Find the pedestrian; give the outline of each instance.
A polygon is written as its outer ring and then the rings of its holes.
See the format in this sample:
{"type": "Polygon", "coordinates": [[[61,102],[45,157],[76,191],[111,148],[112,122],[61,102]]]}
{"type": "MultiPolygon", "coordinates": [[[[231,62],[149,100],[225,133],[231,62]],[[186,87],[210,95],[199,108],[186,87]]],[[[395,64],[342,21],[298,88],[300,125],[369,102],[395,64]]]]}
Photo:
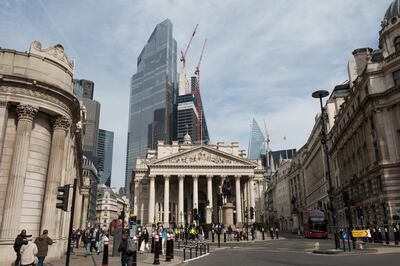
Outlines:
{"type": "Polygon", "coordinates": [[[36,255],[38,254],[38,249],[35,243],[33,243],[30,241],[25,241],[20,250],[21,258],[20,265],[23,266],[34,266],[35,256],[36,255]]]}
{"type": "Polygon", "coordinates": [[[76,240],[75,238],[76,244],[76,248],[79,248],[79,244],[82,232],[82,230],[78,228],[76,232],[76,240]]]}
{"type": "Polygon", "coordinates": [[[122,236],[122,238],[120,244],[118,248],[118,252],[120,253],[121,257],[121,266],[132,266],[133,262],[133,259],[134,251],[136,251],[136,247],[132,246],[132,244],[133,240],[128,241],[128,236],[127,232],[124,232],[122,236]]]}
{"type": "Polygon", "coordinates": [[[85,252],[86,250],[85,254],[85,257],[92,254],[91,251],[91,237],[89,229],[88,228],[85,232],[84,238],[85,252]]]}
{"type": "Polygon", "coordinates": [[[276,237],[276,239],[279,239],[279,230],[277,226],[275,229],[276,237]]]}
{"type": "Polygon", "coordinates": [[[91,228],[90,235],[90,242],[91,240],[90,247],[90,254],[92,254],[92,250],[95,249],[97,253],[98,249],[96,246],[97,238],[97,233],[98,235],[97,229],[91,228]]]}
{"type": "Polygon", "coordinates": [[[105,234],[103,230],[99,230],[98,235],[99,235],[97,243],[97,253],[98,255],[103,252],[104,248],[104,244],[105,234]]]}
{"type": "Polygon", "coordinates": [[[272,227],[270,227],[270,235],[271,239],[274,239],[274,228],[272,227]]]}
{"type": "Polygon", "coordinates": [[[251,228],[251,233],[252,239],[254,242],[255,238],[255,229],[253,225],[251,228]]]}
{"type": "Polygon", "coordinates": [[[27,238],[33,236],[31,235],[26,235],[26,231],[24,228],[19,235],[16,238],[14,242],[14,247],[13,245],[14,250],[16,253],[16,257],[15,266],[19,266],[20,265],[21,257],[20,251],[23,244],[27,244],[28,241],[27,238]]]}
{"type": "Polygon", "coordinates": [[[162,254],[164,254],[165,256],[166,252],[166,247],[167,235],[167,231],[164,227],[163,229],[162,232],[161,236],[162,234],[162,254]]]}
{"type": "Polygon", "coordinates": [[[232,241],[233,228],[232,230],[232,228],[229,224],[228,229],[228,241],[232,241]]]}
{"type": "Polygon", "coordinates": [[[35,239],[35,243],[37,247],[38,251],[37,255],[38,259],[38,263],[37,266],[43,266],[44,264],[45,257],[47,256],[48,250],[48,246],[53,244],[53,240],[48,236],[48,230],[47,229],[43,230],[43,232],[44,233],[35,239]]]}
{"type": "Polygon", "coordinates": [[[145,251],[143,250],[148,250],[149,248],[149,236],[148,232],[146,228],[144,228],[142,235],[142,241],[141,252],[145,251]],[[143,245],[143,249],[142,247],[143,245]]]}

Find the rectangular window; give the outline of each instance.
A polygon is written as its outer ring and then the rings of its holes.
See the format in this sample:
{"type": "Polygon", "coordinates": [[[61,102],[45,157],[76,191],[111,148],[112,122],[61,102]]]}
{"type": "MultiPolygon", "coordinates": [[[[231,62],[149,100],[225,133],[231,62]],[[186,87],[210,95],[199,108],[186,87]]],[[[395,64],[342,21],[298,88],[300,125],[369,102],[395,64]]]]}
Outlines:
{"type": "Polygon", "coordinates": [[[393,72],[393,77],[395,86],[400,86],[400,70],[396,70],[398,71],[393,72]]]}

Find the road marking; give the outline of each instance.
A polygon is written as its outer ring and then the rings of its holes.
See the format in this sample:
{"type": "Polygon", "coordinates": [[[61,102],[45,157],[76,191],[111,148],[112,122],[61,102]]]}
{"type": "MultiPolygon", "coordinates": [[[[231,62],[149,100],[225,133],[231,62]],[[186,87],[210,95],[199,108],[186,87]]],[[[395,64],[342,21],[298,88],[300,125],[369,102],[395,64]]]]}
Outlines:
{"type": "Polygon", "coordinates": [[[184,261],[182,261],[186,263],[187,262],[193,261],[204,257],[210,255],[210,253],[206,253],[206,254],[200,256],[190,259],[184,261]]]}

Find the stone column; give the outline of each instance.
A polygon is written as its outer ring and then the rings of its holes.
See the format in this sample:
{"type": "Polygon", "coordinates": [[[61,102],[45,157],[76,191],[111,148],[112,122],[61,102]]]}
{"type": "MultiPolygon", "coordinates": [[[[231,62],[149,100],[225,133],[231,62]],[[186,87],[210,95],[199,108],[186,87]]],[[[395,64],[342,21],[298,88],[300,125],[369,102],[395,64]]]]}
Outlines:
{"type": "Polygon", "coordinates": [[[150,177],[149,175],[150,182],[149,201],[148,216],[148,220],[149,224],[151,224],[155,223],[154,218],[155,220],[155,209],[154,211],[155,203],[155,176],[151,175],[150,177]]]}
{"type": "MultiPolygon", "coordinates": [[[[250,202],[250,207],[256,208],[255,207],[255,199],[254,182],[254,176],[250,176],[249,179],[249,186],[250,202]]],[[[256,220],[254,219],[248,219],[253,222],[256,220]]],[[[249,213],[249,218],[250,216],[250,211],[249,213]]],[[[255,214],[254,217],[255,219],[255,214]]]]}
{"type": "Polygon", "coordinates": [[[168,175],[164,176],[164,222],[165,228],[168,228],[169,226],[169,196],[170,198],[169,189],[169,185],[170,177],[171,176],[168,175]]]}
{"type": "Polygon", "coordinates": [[[178,176],[179,180],[179,190],[178,195],[179,193],[178,200],[178,214],[179,220],[178,224],[183,225],[184,227],[185,223],[184,206],[184,175],[180,175],[178,176]]]}
{"type": "Polygon", "coordinates": [[[236,175],[235,177],[235,181],[236,199],[236,224],[238,225],[242,223],[242,215],[241,204],[242,204],[241,197],[241,193],[240,182],[241,177],[240,175],[236,175]]]}
{"type": "Polygon", "coordinates": [[[1,228],[0,239],[5,240],[14,240],[17,234],[20,234],[19,229],[21,210],[24,191],[24,186],[29,150],[33,120],[39,110],[33,106],[20,104],[16,107],[18,123],[16,132],[14,150],[13,154],[5,199],[2,224],[1,228]]]}
{"type": "Polygon", "coordinates": [[[82,196],[83,200],[82,209],[81,226],[82,228],[86,228],[87,226],[87,214],[89,203],[89,194],[88,196],[87,192],[84,192],[82,196]]]}
{"type": "Polygon", "coordinates": [[[0,159],[2,156],[3,148],[5,136],[6,128],[7,128],[8,114],[7,102],[1,101],[0,102],[0,159]]]}
{"type": "Polygon", "coordinates": [[[194,209],[198,209],[198,175],[194,175],[193,178],[193,212],[194,210],[194,209]]]}
{"type": "Polygon", "coordinates": [[[53,132],[49,160],[46,183],[46,192],[44,196],[44,200],[42,216],[41,227],[42,231],[47,228],[49,235],[56,235],[56,217],[60,215],[60,211],[56,207],[57,198],[56,198],[58,186],[63,184],[60,184],[64,157],[64,151],[66,135],[67,131],[71,124],[70,120],[66,117],[61,115],[53,118],[52,122],[53,124],[53,132]]]}
{"type": "Polygon", "coordinates": [[[212,224],[212,211],[213,203],[212,186],[212,180],[213,176],[211,175],[207,175],[207,197],[208,203],[207,210],[206,223],[210,224],[211,222],[212,224]]]}

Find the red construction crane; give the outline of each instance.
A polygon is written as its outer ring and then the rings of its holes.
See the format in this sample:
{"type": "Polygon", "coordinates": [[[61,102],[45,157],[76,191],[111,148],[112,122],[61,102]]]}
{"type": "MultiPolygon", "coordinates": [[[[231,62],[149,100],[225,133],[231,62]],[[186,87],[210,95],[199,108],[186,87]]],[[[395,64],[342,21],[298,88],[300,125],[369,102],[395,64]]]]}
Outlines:
{"type": "Polygon", "coordinates": [[[201,110],[200,91],[200,66],[203,56],[204,50],[206,45],[207,39],[205,39],[202,49],[198,64],[197,63],[196,69],[194,74],[196,75],[197,79],[197,101],[198,121],[198,126],[197,130],[198,140],[202,145],[202,114],[201,110]]]}
{"type": "Polygon", "coordinates": [[[186,58],[187,53],[192,41],[194,37],[199,24],[196,25],[189,42],[186,47],[185,52],[181,51],[181,56],[180,61],[182,62],[183,66],[183,68],[185,68],[186,58]]]}

